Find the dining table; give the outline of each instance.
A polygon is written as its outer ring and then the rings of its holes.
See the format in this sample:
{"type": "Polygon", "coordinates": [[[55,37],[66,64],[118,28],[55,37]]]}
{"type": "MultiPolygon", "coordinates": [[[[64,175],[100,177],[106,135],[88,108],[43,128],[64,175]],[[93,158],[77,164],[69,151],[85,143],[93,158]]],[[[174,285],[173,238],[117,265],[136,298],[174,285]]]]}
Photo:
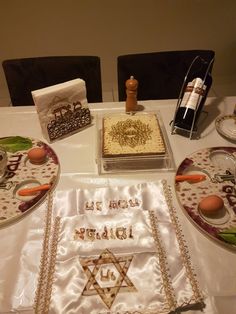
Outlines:
{"type": "MultiPolygon", "coordinates": [[[[169,169],[157,169],[130,171],[123,171],[100,173],[98,165],[99,161],[97,116],[105,114],[125,113],[125,102],[108,102],[88,104],[92,117],[92,121],[90,126],[69,136],[47,144],[51,147],[58,157],[60,166],[60,173],[54,191],[69,191],[73,189],[93,189],[98,187],[121,186],[165,180],[170,188],[173,204],[179,221],[199,287],[203,296],[204,307],[200,310],[192,308],[185,309],[186,313],[196,313],[217,314],[236,313],[236,249],[221,244],[210,237],[197,227],[181,205],[176,194],[175,183],[176,172],[183,159],[197,151],[213,147],[235,147],[235,141],[223,136],[217,131],[215,123],[217,117],[232,114],[236,103],[236,95],[227,97],[208,97],[204,107],[203,118],[199,120],[196,136],[191,139],[186,135],[172,132],[172,121],[176,110],[177,100],[173,99],[138,101],[144,112],[156,112],[160,114],[171,151],[173,160],[173,167],[169,169]]],[[[0,313],[34,313],[35,293],[37,289],[44,233],[46,198],[44,202],[22,217],[0,228],[0,313]]],[[[16,106],[14,107],[0,107],[0,137],[18,136],[34,138],[46,142],[42,132],[36,108],[35,106],[16,106]]],[[[57,208],[53,208],[53,215],[57,216],[57,208]]]]}

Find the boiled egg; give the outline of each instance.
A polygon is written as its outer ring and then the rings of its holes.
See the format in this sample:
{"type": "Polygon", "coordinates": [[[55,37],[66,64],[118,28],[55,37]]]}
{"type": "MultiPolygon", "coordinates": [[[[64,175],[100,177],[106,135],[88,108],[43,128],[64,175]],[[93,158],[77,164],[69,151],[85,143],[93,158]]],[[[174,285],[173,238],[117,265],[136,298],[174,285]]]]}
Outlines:
{"type": "Polygon", "coordinates": [[[224,203],[222,198],[217,195],[209,195],[201,200],[199,203],[198,207],[199,209],[204,215],[209,216],[213,216],[219,213],[224,207],[224,203]]]}
{"type": "Polygon", "coordinates": [[[28,151],[28,157],[31,163],[36,164],[44,164],[42,163],[46,162],[47,153],[46,152],[43,148],[39,147],[35,147],[28,151]]]}

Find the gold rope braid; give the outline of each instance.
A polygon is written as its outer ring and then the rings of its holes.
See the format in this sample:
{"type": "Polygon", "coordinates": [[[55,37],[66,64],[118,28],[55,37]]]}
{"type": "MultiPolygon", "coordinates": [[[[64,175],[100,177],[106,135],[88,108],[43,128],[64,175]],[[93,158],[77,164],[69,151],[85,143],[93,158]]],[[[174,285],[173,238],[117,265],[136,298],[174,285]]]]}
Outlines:
{"type": "Polygon", "coordinates": [[[189,279],[192,288],[193,294],[193,295],[189,302],[184,304],[187,305],[193,300],[193,301],[202,303],[203,301],[203,297],[200,291],[198,282],[192,266],[190,257],[187,245],[183,235],[179,220],[178,219],[176,210],[173,205],[172,203],[171,190],[170,186],[168,186],[166,181],[164,180],[162,181],[163,187],[163,189],[166,201],[169,209],[170,215],[171,220],[175,230],[177,239],[179,245],[181,258],[186,271],[187,278],[189,279]]]}
{"type": "Polygon", "coordinates": [[[151,226],[152,232],[156,247],[159,263],[161,272],[162,282],[164,288],[168,309],[169,312],[175,310],[177,306],[177,303],[172,285],[168,267],[166,252],[162,244],[161,239],[160,233],[158,229],[158,221],[157,217],[154,212],[155,211],[149,210],[148,210],[151,226]]]}
{"type": "Polygon", "coordinates": [[[51,298],[53,281],[55,269],[57,250],[58,241],[60,228],[61,217],[57,216],[55,219],[52,233],[53,232],[50,246],[50,250],[48,268],[48,278],[45,289],[45,294],[44,298],[43,311],[42,313],[45,314],[49,312],[49,307],[51,298]]]}
{"type": "Polygon", "coordinates": [[[47,283],[48,277],[48,273],[49,251],[49,246],[51,230],[52,213],[53,197],[52,193],[48,194],[47,202],[47,206],[45,214],[44,230],[44,234],[42,248],[42,252],[40,261],[40,265],[38,283],[35,296],[34,305],[35,314],[42,313],[42,309],[45,291],[45,287],[47,283]]]}

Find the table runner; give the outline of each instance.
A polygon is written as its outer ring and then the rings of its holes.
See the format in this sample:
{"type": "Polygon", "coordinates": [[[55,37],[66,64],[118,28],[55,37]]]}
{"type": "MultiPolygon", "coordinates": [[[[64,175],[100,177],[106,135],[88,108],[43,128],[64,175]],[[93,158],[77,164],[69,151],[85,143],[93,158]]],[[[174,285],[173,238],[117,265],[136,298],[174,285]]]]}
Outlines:
{"type": "Polygon", "coordinates": [[[46,217],[43,252],[41,260],[41,266],[35,302],[35,313],[108,313],[112,314],[131,313],[135,314],[168,313],[177,309],[189,309],[202,304],[202,298],[189,256],[187,246],[181,231],[176,212],[172,205],[170,192],[165,181],[151,182],[128,186],[70,190],[56,193],[53,201],[49,199],[46,217]],[[52,224],[52,211],[56,208],[57,215],[52,224]]]}

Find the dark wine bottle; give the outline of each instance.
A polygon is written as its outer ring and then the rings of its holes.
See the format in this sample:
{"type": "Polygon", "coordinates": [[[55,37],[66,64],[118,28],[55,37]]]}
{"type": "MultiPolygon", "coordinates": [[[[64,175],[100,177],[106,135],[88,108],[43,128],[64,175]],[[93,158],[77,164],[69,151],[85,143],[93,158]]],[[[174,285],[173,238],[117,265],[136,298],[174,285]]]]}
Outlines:
{"type": "Polygon", "coordinates": [[[195,127],[205,102],[212,83],[212,78],[209,72],[204,82],[203,78],[199,77],[195,78],[187,84],[182,100],[176,114],[175,121],[175,126],[187,130],[191,130],[193,123],[195,127]],[[193,119],[195,114],[195,120],[193,119]]]}

